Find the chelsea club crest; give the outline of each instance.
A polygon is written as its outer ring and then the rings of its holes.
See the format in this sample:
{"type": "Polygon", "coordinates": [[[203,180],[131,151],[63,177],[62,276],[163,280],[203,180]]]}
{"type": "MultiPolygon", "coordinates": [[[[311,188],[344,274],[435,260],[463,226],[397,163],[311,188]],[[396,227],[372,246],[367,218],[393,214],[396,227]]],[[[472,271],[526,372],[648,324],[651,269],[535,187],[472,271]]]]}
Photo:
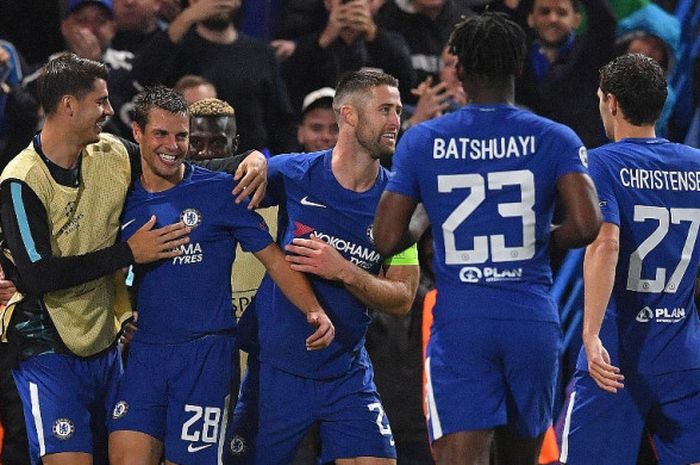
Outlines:
{"type": "Polygon", "coordinates": [[[202,217],[201,213],[197,210],[193,208],[187,208],[181,212],[180,219],[185,225],[193,229],[200,225],[202,221],[202,217]]]}

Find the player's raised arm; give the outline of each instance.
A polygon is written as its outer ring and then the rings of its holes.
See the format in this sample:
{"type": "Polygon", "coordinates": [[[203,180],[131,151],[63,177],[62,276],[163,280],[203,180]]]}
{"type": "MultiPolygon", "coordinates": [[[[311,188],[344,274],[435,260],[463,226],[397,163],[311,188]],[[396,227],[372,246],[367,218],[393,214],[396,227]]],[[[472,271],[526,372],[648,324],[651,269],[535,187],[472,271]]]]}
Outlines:
{"type": "Polygon", "coordinates": [[[306,339],[307,350],[316,350],[325,348],[331,343],[335,335],[335,327],[319,303],[307,278],[302,274],[292,270],[285,260],[284,254],[276,244],[271,244],[254,254],[266,268],[271,277],[280,288],[286,297],[298,308],[306,314],[308,323],[318,329],[306,339]]]}

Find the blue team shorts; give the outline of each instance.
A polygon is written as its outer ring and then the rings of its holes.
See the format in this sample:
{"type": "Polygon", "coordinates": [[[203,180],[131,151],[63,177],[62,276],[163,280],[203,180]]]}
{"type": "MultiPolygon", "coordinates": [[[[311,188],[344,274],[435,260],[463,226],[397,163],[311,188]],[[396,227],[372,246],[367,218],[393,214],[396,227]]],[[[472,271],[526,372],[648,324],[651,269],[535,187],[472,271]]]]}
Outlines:
{"type": "Polygon", "coordinates": [[[429,435],[432,443],[446,434],[505,426],[520,437],[535,437],[545,432],[551,422],[553,398],[558,368],[561,334],[558,323],[549,322],[522,321],[475,318],[464,321],[460,324],[450,323],[438,328],[434,326],[429,341],[425,363],[426,375],[426,405],[429,435]]]}
{"type": "Polygon", "coordinates": [[[18,368],[13,370],[13,376],[23,405],[32,465],[41,463],[40,457],[49,454],[68,452],[83,452],[92,454],[94,465],[107,464],[107,433],[106,422],[113,402],[117,384],[122,370],[121,359],[117,349],[113,348],[95,357],[85,358],[62,354],[45,354],[32,357],[20,363],[18,368]]]}
{"type": "Polygon", "coordinates": [[[256,354],[249,354],[246,369],[228,431],[230,435],[227,439],[227,446],[224,451],[224,465],[255,465],[255,445],[259,423],[258,414],[258,397],[260,382],[260,363],[257,359],[256,354]]]}
{"type": "MultiPolygon", "coordinates": [[[[315,423],[319,422],[322,449],[321,462],[326,463],[341,458],[351,458],[365,456],[396,458],[393,436],[373,380],[372,366],[355,361],[347,373],[341,377],[327,380],[318,380],[300,377],[275,368],[268,363],[260,362],[259,387],[257,402],[258,429],[255,447],[255,463],[269,465],[287,465],[292,462],[295,453],[308,429],[315,423]]],[[[257,410],[245,404],[242,410],[250,412],[257,410]]],[[[249,397],[244,401],[249,403],[254,400],[249,397]]],[[[241,392],[247,392],[244,384],[241,392]]]]}
{"type": "Polygon", "coordinates": [[[124,375],[120,383],[109,423],[110,432],[121,430],[138,431],[149,435],[163,443],[165,459],[181,465],[216,464],[221,456],[224,445],[230,405],[231,394],[235,395],[238,382],[238,357],[235,351],[235,337],[231,335],[208,335],[188,342],[172,344],[151,344],[135,342],[131,346],[124,375]]]}
{"type": "Polygon", "coordinates": [[[571,465],[635,465],[645,424],[652,434],[661,465],[684,465],[700,462],[700,370],[689,370],[659,375],[632,375],[625,372],[624,388],[613,394],[600,389],[587,371],[578,370],[576,374],[574,390],[571,395],[562,438],[561,462],[571,465]]]}

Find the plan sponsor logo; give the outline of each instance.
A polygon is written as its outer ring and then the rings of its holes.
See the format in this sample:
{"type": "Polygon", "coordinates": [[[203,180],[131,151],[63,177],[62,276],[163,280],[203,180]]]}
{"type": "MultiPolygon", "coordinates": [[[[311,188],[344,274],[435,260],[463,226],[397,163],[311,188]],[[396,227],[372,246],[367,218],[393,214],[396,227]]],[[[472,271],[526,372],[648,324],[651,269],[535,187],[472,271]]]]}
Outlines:
{"type": "Polygon", "coordinates": [[[459,277],[460,281],[467,283],[492,282],[509,281],[519,281],[523,276],[523,272],[522,268],[505,269],[501,269],[494,267],[486,267],[480,268],[478,267],[469,266],[460,268],[459,277]]]}
{"type": "Polygon", "coordinates": [[[674,308],[661,307],[653,309],[647,306],[646,306],[640,310],[635,318],[637,322],[644,323],[649,323],[650,321],[654,321],[658,323],[676,323],[685,319],[686,315],[686,309],[681,307],[672,307],[674,308]]]}

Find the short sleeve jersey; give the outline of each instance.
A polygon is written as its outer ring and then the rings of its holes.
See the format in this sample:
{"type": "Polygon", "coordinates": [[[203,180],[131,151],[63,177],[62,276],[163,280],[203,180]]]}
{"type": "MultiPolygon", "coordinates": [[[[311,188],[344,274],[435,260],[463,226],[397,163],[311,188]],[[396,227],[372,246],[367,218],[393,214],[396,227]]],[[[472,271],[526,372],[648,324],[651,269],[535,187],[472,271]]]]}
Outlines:
{"type": "Polygon", "coordinates": [[[556,307],[549,294],[551,274],[547,253],[557,182],[562,175],[574,172],[585,173],[586,150],[579,138],[567,127],[509,105],[472,105],[411,128],[399,142],[393,162],[394,174],[386,189],[413,198],[423,203],[430,219],[434,241],[434,265],[438,295],[434,315],[436,328],[454,321],[476,317],[541,321],[559,321],[556,307]]]}
{"type": "MultiPolygon", "coordinates": [[[[316,237],[330,244],[346,259],[372,274],[379,274],[384,258],[375,250],[372,240],[372,225],[377,204],[387,182],[388,174],[384,168],[380,168],[378,176],[373,186],[365,192],[357,192],[343,188],[335,178],[331,170],[331,150],[316,153],[280,155],[270,158],[268,200],[272,203],[279,205],[278,240],[282,249],[294,239],[316,237]]],[[[349,369],[352,361],[358,357],[365,359],[364,338],[370,320],[366,306],[346,289],[343,284],[308,275],[317,298],[335,325],[336,337],[328,348],[317,351],[306,351],[304,340],[315,330],[307,323],[305,315],[286,299],[278,287],[266,276],[254,300],[259,320],[260,359],[280,369],[300,376],[317,379],[326,379],[342,375],[349,369]]]]}
{"type": "Polygon", "coordinates": [[[272,243],[266,224],[258,214],[247,209],[246,204],[236,204],[231,192],[236,183],[231,176],[187,164],[184,179],[174,187],[162,192],[152,193],[145,191],[139,180],[128,197],[122,220],[121,239],[127,240],[154,215],[157,219],[156,228],[182,221],[191,228],[190,241],[180,247],[180,255],[170,259],[134,267],[139,329],[134,340],[152,343],[184,342],[208,334],[234,331],[235,321],[231,298],[231,269],[235,254],[235,246],[239,242],[245,252],[257,252],[272,243]]]}
{"type": "MultiPolygon", "coordinates": [[[[645,373],[654,374],[700,368],[700,325],[694,300],[694,287],[700,261],[698,234],[700,226],[700,151],[680,144],[671,143],[664,139],[626,139],[590,151],[590,171],[596,185],[605,222],[618,225],[620,229],[620,246],[614,286],[601,333],[601,339],[610,353],[613,363],[645,373]]],[[[578,363],[580,368],[586,369],[585,352],[578,363]]]]}

